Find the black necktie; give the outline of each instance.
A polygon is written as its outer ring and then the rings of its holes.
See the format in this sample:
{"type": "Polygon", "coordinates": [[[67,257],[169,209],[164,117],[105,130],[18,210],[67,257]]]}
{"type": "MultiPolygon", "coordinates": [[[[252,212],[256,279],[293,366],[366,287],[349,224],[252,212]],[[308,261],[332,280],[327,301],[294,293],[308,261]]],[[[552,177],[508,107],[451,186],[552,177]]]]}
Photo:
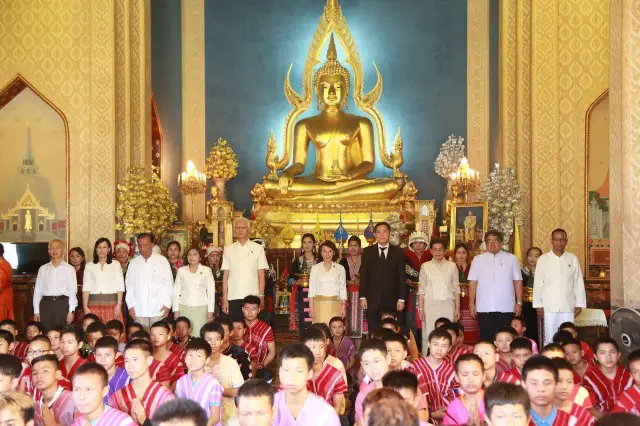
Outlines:
{"type": "Polygon", "coordinates": [[[387,247],[380,247],[381,253],[380,252],[380,257],[382,260],[386,260],[385,249],[386,251],[387,247]]]}

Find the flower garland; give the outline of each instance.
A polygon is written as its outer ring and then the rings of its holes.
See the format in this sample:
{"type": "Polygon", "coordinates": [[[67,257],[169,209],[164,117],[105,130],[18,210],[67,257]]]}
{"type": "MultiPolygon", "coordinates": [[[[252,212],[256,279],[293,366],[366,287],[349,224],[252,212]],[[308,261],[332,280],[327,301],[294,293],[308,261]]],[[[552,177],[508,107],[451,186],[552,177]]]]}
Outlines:
{"type": "Polygon", "coordinates": [[[514,231],[515,224],[522,225],[523,220],[522,217],[521,194],[515,171],[510,166],[502,169],[496,162],[495,167],[481,188],[479,199],[483,201],[487,201],[489,214],[488,223],[489,229],[494,229],[503,233],[505,243],[509,240],[514,231]]]}
{"type": "Polygon", "coordinates": [[[205,165],[205,173],[208,178],[213,179],[222,178],[226,180],[230,180],[237,175],[238,165],[237,157],[233,150],[226,140],[220,137],[213,146],[210,152],[205,165]]]}
{"type": "Polygon", "coordinates": [[[446,179],[449,179],[449,176],[457,170],[460,165],[461,160],[465,154],[464,138],[453,135],[449,135],[446,141],[441,146],[440,151],[434,163],[434,168],[437,174],[446,179]]]}
{"type": "Polygon", "coordinates": [[[152,232],[155,236],[160,237],[165,234],[175,221],[177,205],[171,197],[167,188],[161,181],[156,173],[157,167],[133,166],[129,171],[123,182],[117,185],[117,193],[116,214],[117,222],[115,229],[123,232],[128,236],[133,236],[145,232],[152,232]]]}

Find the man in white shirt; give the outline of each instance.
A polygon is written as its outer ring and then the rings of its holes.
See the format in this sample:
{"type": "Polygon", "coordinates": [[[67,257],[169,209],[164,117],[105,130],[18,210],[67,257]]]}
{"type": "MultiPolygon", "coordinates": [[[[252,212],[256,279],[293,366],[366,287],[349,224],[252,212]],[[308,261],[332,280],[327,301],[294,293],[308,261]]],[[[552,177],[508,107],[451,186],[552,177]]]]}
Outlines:
{"type": "Polygon", "coordinates": [[[498,231],[490,229],[485,235],[485,243],[488,251],[474,257],[469,274],[469,308],[471,316],[478,319],[480,331],[480,338],[493,341],[498,328],[505,326],[510,326],[513,315],[520,316],[522,312],[523,289],[520,265],[516,256],[502,250],[503,235],[498,231]]]}
{"type": "Polygon", "coordinates": [[[533,307],[537,310],[538,316],[544,317],[544,340],[545,344],[552,342],[553,336],[562,322],[573,322],[575,317],[586,307],[586,296],[582,272],[578,258],[574,254],[564,251],[568,241],[566,232],[562,229],[554,229],[551,238],[552,250],[539,257],[536,267],[533,291],[533,307]]]}
{"type": "Polygon", "coordinates": [[[259,296],[261,301],[261,309],[264,305],[265,277],[265,270],[269,268],[263,246],[249,240],[250,228],[250,221],[243,217],[239,217],[234,220],[234,230],[236,241],[224,249],[222,266],[223,276],[223,294],[222,309],[234,319],[243,319],[242,308],[244,296],[252,295],[259,296]]]}
{"type": "Polygon", "coordinates": [[[77,306],[77,285],[75,268],[63,260],[64,244],[60,239],[54,239],[49,242],[48,253],[52,260],[39,268],[34,289],[33,303],[35,320],[42,322],[46,329],[50,329],[57,325],[66,323],[70,324],[74,318],[74,312],[77,306]]]}
{"type": "Polygon", "coordinates": [[[149,331],[152,324],[163,319],[167,316],[172,305],[173,291],[173,277],[168,260],[162,255],[153,253],[153,235],[149,233],[142,233],[137,238],[140,256],[134,258],[129,264],[126,277],[126,302],[129,309],[129,313],[134,320],[142,324],[145,330],[149,331]]]}

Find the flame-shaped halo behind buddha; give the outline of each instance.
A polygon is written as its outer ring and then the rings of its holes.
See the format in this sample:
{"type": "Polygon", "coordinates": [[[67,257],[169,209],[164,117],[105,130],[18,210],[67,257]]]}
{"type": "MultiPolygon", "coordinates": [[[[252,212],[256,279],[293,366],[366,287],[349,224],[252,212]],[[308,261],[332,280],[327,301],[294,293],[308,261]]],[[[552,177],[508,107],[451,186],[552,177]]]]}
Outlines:
{"type": "Polygon", "coordinates": [[[377,76],[377,82],[369,93],[364,94],[364,73],[356,45],[337,0],[327,0],[324,10],[308,51],[303,73],[302,95],[298,94],[291,86],[290,75],[293,64],[288,68],[284,85],[285,96],[292,107],[286,118],[284,128],[284,152],[282,157],[275,165],[275,170],[280,170],[287,166],[290,160],[293,128],[299,117],[311,106],[314,92],[314,69],[321,61],[324,51],[323,47],[332,34],[339,40],[346,54],[346,62],[351,65],[354,75],[354,86],[353,95],[356,106],[370,116],[375,125],[378,154],[384,166],[388,168],[395,168],[387,152],[386,145],[386,133],[384,127],[384,121],[376,106],[381,96],[383,87],[383,79],[375,63],[373,63],[377,76]]]}

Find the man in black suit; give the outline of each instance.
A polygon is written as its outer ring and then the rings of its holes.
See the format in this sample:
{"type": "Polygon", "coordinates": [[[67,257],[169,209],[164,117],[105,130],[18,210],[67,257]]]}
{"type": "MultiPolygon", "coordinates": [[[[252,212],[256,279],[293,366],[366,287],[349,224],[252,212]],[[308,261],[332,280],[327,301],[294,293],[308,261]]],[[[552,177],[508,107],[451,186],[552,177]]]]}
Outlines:
{"type": "Polygon", "coordinates": [[[379,327],[380,321],[379,314],[382,309],[387,309],[400,311],[404,310],[407,293],[407,288],[404,277],[405,271],[405,259],[403,251],[399,247],[389,244],[390,232],[390,225],[385,222],[379,222],[375,227],[376,244],[368,247],[363,250],[360,272],[360,288],[359,292],[361,306],[367,310],[368,329],[372,331],[379,327]]]}

